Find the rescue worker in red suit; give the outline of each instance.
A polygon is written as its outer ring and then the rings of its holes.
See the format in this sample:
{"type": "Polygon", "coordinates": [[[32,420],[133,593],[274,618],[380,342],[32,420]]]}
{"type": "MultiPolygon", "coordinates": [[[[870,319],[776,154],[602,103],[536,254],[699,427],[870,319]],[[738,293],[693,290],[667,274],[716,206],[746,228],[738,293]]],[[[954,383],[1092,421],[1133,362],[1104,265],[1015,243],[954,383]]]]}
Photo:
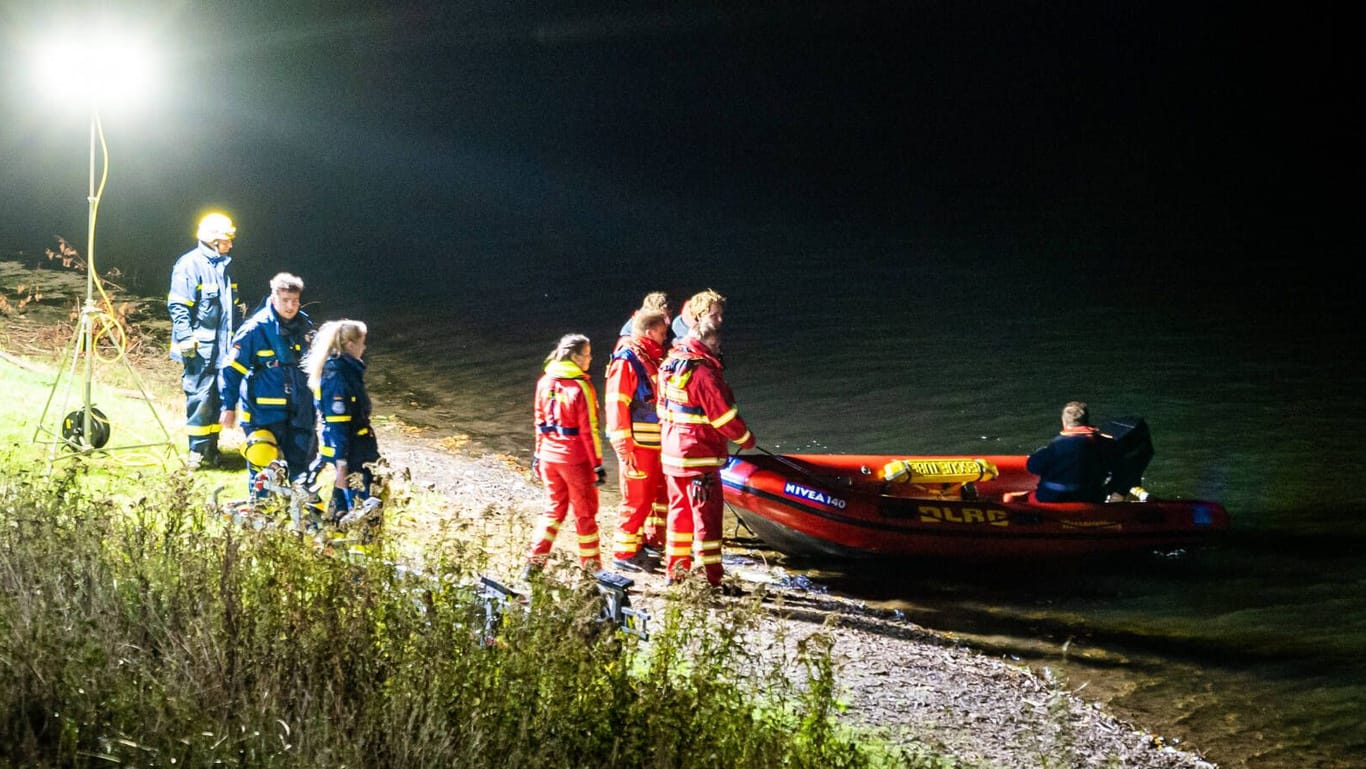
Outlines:
{"type": "Polygon", "coordinates": [[[719,357],[719,326],[709,319],[701,317],[677,343],[660,368],[659,404],[662,439],[662,462],[667,484],[669,505],[667,521],[665,572],[670,583],[682,580],[691,568],[694,545],[707,579],[712,586],[720,586],[723,572],[721,547],[723,502],[720,471],[729,458],[728,441],[733,441],[743,449],[753,448],[757,442],[738,413],[731,389],[722,376],[723,367],[719,357]]]}
{"type": "Polygon", "coordinates": [[[600,445],[597,396],[587,372],[591,363],[591,346],[588,338],[580,334],[567,334],[545,360],[544,374],[537,383],[534,405],[535,429],[535,449],[532,466],[547,488],[548,504],[537,525],[528,557],[526,576],[539,572],[545,565],[560,528],[568,513],[573,513],[577,534],[579,564],[587,570],[601,569],[599,535],[596,518],[599,504],[596,486],[606,482],[600,445]]]}
{"type": "Polygon", "coordinates": [[[605,404],[606,434],[618,458],[621,501],[613,550],[613,567],[632,571],[643,570],[641,546],[662,552],[667,499],[660,452],[660,429],[656,393],[659,365],[663,360],[669,317],[661,310],[641,308],[633,315],[631,335],[620,340],[607,368],[605,404]]]}

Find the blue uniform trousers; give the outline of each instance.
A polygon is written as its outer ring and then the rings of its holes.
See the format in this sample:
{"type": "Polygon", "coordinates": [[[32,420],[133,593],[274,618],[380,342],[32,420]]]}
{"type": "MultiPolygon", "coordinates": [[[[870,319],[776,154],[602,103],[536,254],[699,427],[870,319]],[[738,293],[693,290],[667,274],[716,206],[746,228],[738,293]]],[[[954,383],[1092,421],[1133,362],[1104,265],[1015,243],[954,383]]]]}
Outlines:
{"type": "Polygon", "coordinates": [[[189,450],[200,454],[206,462],[215,463],[218,457],[218,439],[221,432],[220,418],[220,400],[217,384],[218,370],[204,357],[196,356],[185,361],[182,376],[182,388],[186,396],[186,428],[189,450]]]}

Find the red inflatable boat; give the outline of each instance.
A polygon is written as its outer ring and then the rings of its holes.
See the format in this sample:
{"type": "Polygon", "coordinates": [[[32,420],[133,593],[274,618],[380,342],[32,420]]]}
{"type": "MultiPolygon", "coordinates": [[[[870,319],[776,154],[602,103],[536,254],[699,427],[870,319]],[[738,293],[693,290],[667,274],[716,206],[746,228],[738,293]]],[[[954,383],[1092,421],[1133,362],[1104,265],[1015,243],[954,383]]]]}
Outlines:
{"type": "Polygon", "coordinates": [[[780,455],[765,453],[734,456],[722,472],[726,501],[746,527],[775,550],[789,554],[864,558],[909,556],[986,559],[1059,557],[1146,550],[1170,550],[1203,544],[1229,527],[1229,515],[1220,504],[1208,501],[1144,498],[1100,504],[1033,502],[1031,493],[1039,479],[1025,469],[1026,456],[780,455]]]}

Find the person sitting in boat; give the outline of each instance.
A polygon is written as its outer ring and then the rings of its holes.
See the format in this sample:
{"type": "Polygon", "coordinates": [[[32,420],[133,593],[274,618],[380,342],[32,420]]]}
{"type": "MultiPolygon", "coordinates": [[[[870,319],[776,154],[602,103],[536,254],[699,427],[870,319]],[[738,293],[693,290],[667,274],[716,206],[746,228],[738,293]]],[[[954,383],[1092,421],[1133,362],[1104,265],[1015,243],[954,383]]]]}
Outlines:
{"type": "Polygon", "coordinates": [[[1087,403],[1073,400],[1064,406],[1061,413],[1062,430],[1050,443],[1032,453],[1027,460],[1027,469],[1040,477],[1033,497],[1039,502],[1077,502],[1104,503],[1107,498],[1107,483],[1111,470],[1111,442],[1091,425],[1087,403]]]}

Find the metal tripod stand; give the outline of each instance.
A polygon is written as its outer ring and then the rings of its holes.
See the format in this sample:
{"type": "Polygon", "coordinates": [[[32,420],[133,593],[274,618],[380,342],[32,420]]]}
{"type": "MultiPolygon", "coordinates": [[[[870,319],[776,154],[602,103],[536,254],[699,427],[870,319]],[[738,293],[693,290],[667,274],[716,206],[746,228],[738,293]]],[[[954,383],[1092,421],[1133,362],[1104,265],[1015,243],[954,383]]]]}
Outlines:
{"type": "Polygon", "coordinates": [[[171,436],[137,374],[120,346],[118,356],[159,428],[164,440],[107,447],[111,431],[109,420],[93,403],[96,346],[100,337],[95,328],[123,330],[118,321],[97,304],[95,296],[99,281],[95,266],[95,231],[98,208],[108,170],[108,155],[98,111],[92,106],[90,128],[87,246],[86,257],[86,296],[76,329],[63,355],[63,360],[70,358],[70,366],[65,371],[67,385],[62,403],[55,413],[62,414],[71,403],[70,397],[79,365],[81,380],[80,408],[64,415],[58,428],[48,424],[48,418],[57,392],[63,381],[62,370],[55,377],[33,438],[36,444],[45,434],[51,444],[49,463],[57,461],[57,447],[66,447],[72,456],[89,456],[95,452],[164,446],[173,451],[174,447],[171,436]],[[105,160],[98,188],[95,175],[97,138],[105,160]]]}

